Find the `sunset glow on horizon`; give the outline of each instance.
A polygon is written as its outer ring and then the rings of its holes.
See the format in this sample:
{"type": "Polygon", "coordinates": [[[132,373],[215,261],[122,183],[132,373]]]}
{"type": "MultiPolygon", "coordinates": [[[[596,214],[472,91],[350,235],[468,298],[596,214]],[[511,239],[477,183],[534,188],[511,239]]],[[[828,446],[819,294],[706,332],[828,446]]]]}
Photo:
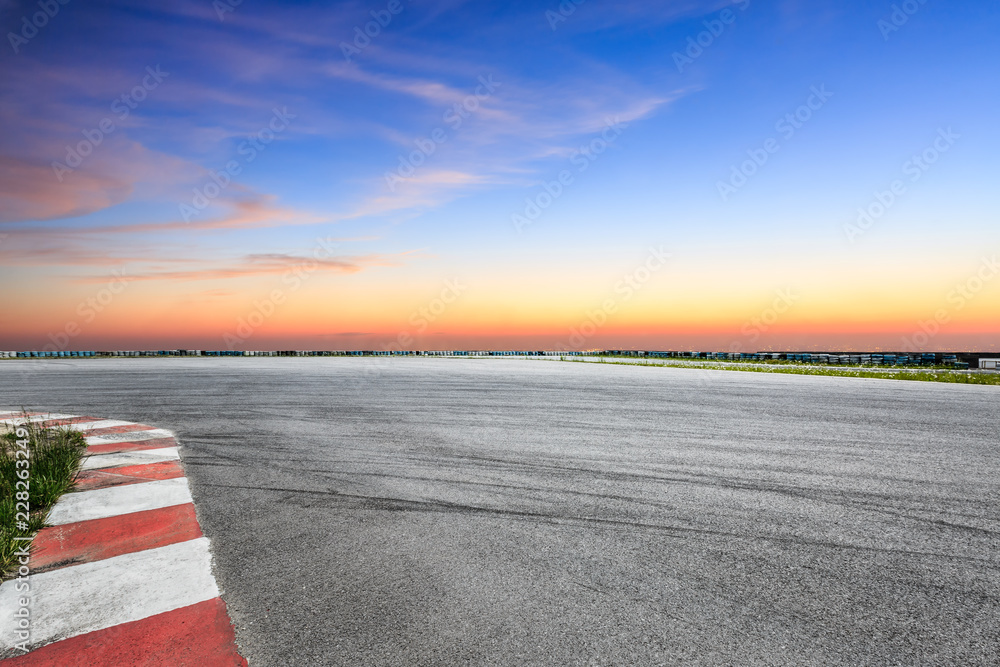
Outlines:
{"type": "Polygon", "coordinates": [[[0,56],[0,314],[0,349],[547,349],[989,351],[1000,347],[1000,233],[996,171],[1000,9],[993,3],[914,3],[915,11],[896,16],[892,2],[805,3],[702,0],[655,3],[467,3],[460,0],[321,3],[175,2],[161,8],[128,1],[66,4],[34,25],[38,2],[0,2],[5,45],[0,56]]]}

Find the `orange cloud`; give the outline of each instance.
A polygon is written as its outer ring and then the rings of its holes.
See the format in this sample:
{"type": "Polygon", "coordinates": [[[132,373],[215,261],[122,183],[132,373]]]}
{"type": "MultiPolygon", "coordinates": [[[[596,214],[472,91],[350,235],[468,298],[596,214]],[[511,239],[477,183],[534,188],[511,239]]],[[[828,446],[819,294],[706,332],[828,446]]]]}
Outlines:
{"type": "Polygon", "coordinates": [[[61,183],[57,180],[51,167],[10,156],[0,155],[0,222],[59,219],[86,215],[118,204],[126,200],[133,190],[132,182],[110,175],[94,173],[79,173],[61,183]]]}

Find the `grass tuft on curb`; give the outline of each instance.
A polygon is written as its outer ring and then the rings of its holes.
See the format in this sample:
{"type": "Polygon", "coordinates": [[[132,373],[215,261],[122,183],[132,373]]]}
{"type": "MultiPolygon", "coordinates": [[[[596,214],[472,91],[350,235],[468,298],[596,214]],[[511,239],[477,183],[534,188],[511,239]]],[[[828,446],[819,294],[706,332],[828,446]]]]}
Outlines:
{"type": "Polygon", "coordinates": [[[0,580],[7,578],[8,574],[16,571],[18,564],[16,552],[30,542],[14,538],[31,536],[44,526],[49,511],[61,495],[71,490],[75,484],[87,447],[82,433],[65,428],[42,428],[28,421],[0,434],[0,580]],[[29,510],[25,521],[25,501],[29,510]],[[27,479],[21,479],[26,469],[27,479]]]}

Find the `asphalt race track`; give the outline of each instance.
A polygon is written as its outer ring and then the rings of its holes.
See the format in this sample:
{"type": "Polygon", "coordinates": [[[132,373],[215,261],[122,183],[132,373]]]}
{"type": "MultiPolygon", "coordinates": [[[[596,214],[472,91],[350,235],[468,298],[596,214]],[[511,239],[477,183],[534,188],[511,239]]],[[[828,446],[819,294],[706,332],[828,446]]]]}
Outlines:
{"type": "Polygon", "coordinates": [[[177,432],[203,529],[213,542],[217,575],[250,665],[603,665],[998,664],[1000,651],[1000,391],[994,387],[572,363],[528,359],[202,358],[0,362],[0,406],[100,416],[150,424],[177,432]]]}

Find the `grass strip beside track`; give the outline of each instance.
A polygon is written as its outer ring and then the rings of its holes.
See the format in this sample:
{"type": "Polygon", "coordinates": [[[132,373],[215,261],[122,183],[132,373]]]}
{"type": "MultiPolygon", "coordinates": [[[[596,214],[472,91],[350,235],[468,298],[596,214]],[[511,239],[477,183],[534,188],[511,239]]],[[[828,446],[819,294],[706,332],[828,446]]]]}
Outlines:
{"type": "Polygon", "coordinates": [[[80,432],[62,428],[44,428],[27,421],[0,433],[0,580],[18,571],[18,551],[31,542],[19,538],[32,536],[45,525],[49,511],[59,498],[74,487],[87,447],[83,436],[80,432]],[[25,521],[25,502],[29,510],[25,521]],[[27,479],[21,477],[26,469],[27,479]]]}
{"type": "Polygon", "coordinates": [[[1000,386],[1000,373],[976,372],[949,370],[931,370],[907,369],[895,370],[859,367],[841,368],[819,367],[790,363],[776,364],[745,362],[735,362],[638,360],[634,361],[600,359],[569,359],[560,356],[560,361],[569,361],[579,363],[588,363],[701,369],[710,370],[843,377],[901,380],[1000,386]]]}

